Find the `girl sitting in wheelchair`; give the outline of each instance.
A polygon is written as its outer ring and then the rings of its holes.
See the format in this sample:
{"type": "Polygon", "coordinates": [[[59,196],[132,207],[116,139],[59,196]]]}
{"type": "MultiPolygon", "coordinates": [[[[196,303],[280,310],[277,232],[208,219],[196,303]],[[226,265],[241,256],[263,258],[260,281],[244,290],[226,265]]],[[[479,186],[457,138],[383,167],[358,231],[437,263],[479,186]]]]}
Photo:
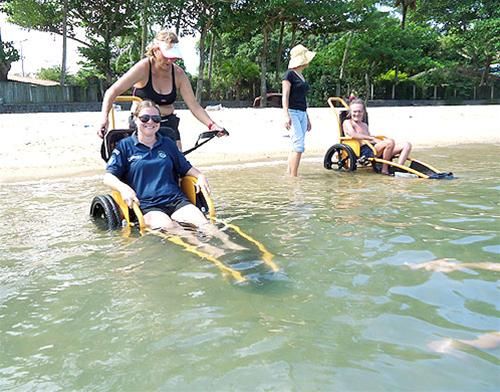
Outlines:
{"type": "MultiPolygon", "coordinates": [[[[344,134],[354,139],[367,142],[372,144],[376,152],[375,157],[381,157],[385,160],[390,161],[399,154],[398,164],[404,165],[411,151],[412,146],[409,142],[397,143],[392,139],[386,137],[382,138],[378,138],[370,135],[368,124],[364,121],[366,113],[366,107],[364,101],[360,99],[355,99],[349,104],[350,116],[342,124],[344,134]]],[[[390,175],[388,165],[384,163],[382,166],[381,173],[386,175],[390,175]]],[[[367,154],[371,153],[371,149],[367,148],[363,149],[362,145],[362,154],[366,151],[367,154]]]]}

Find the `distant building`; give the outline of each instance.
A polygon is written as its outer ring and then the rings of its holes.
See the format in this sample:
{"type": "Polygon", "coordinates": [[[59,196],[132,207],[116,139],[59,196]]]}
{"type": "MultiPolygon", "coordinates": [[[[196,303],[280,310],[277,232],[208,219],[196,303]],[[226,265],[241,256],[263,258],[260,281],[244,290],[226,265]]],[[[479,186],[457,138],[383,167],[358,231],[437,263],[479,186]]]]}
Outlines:
{"type": "Polygon", "coordinates": [[[9,74],[8,79],[10,80],[8,81],[27,83],[35,85],[44,86],[56,86],[60,85],[60,83],[55,81],[38,79],[31,77],[24,77],[22,76],[9,74]]]}

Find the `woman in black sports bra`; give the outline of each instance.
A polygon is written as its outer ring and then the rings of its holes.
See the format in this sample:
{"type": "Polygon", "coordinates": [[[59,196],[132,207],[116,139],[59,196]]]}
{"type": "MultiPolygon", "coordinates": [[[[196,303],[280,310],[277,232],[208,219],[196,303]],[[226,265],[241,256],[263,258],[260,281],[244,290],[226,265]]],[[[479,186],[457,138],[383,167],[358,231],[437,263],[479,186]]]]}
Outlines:
{"type": "Polygon", "coordinates": [[[178,129],[179,118],[174,114],[174,103],[177,97],[177,91],[179,91],[184,101],[194,116],[211,130],[224,130],[219,125],[215,123],[196,100],[189,80],[183,69],[174,64],[182,56],[178,47],[178,37],[172,32],[160,31],[146,51],[146,58],[142,59],[133,66],[106,91],[103,99],[101,113],[102,117],[98,129],[97,134],[102,138],[108,127],[108,114],[116,97],[133,88],[132,94],[143,99],[148,99],[158,104],[161,110],[162,120],[160,132],[174,140],[181,151],[182,146],[178,129]]]}

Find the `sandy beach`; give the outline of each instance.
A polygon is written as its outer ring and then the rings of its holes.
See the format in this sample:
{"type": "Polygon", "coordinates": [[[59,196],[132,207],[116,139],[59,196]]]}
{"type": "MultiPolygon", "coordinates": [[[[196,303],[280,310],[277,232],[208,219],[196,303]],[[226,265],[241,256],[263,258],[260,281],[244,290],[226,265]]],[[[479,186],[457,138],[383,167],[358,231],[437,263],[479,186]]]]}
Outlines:
{"type": "MultiPolygon", "coordinates": [[[[97,112],[66,113],[0,114],[0,130],[3,136],[3,147],[0,156],[0,183],[103,173],[104,165],[99,153],[101,141],[95,134],[99,116],[97,112]]],[[[413,145],[415,150],[443,145],[452,145],[478,143],[500,143],[500,107],[496,105],[477,106],[395,107],[369,108],[371,134],[381,134],[400,140],[409,140],[413,145]]],[[[189,160],[198,167],[204,168],[214,165],[227,165],[246,162],[264,162],[274,160],[285,160],[289,150],[289,139],[283,125],[282,109],[273,108],[259,109],[249,108],[223,109],[209,112],[214,120],[228,129],[231,136],[213,140],[188,156],[189,160]]],[[[313,128],[306,140],[305,157],[322,156],[329,147],[337,141],[336,121],[330,108],[310,108],[309,113],[313,128]]],[[[177,114],[181,119],[180,128],[184,149],[193,146],[199,133],[207,130],[186,110],[178,110],[177,114]]],[[[125,126],[128,112],[117,112],[117,124],[125,126]]]]}

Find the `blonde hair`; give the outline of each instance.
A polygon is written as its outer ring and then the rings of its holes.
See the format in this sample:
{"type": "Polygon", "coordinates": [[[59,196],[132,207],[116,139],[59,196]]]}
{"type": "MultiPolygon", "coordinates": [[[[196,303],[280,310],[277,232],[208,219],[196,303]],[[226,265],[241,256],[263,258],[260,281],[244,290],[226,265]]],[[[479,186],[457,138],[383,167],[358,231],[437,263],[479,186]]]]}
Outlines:
{"type": "Polygon", "coordinates": [[[137,104],[137,105],[134,111],[134,116],[137,117],[138,117],[142,109],[149,108],[153,108],[157,110],[159,115],[161,112],[159,106],[152,101],[147,99],[146,99],[137,104]]]}
{"type": "Polygon", "coordinates": [[[349,108],[351,108],[351,106],[355,104],[359,104],[363,106],[363,109],[365,113],[366,111],[366,106],[365,102],[362,99],[358,98],[354,98],[349,104],[349,108]]]}
{"type": "Polygon", "coordinates": [[[179,42],[177,35],[173,32],[166,30],[161,30],[161,31],[157,33],[153,41],[147,46],[145,54],[146,56],[151,57],[154,55],[154,49],[158,47],[159,42],[164,42],[168,44],[175,44],[179,42]]]}

